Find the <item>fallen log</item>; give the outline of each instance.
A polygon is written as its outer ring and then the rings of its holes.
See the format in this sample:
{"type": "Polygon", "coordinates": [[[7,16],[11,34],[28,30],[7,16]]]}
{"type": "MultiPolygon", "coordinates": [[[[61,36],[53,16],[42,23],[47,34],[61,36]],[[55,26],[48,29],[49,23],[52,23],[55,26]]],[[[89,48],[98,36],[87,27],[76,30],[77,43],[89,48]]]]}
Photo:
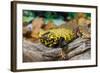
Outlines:
{"type": "MultiPolygon", "coordinates": [[[[43,44],[39,43],[33,43],[29,41],[28,41],[25,39],[23,39],[23,62],[31,62],[46,61],[53,61],[62,60],[60,55],[59,55],[61,51],[61,48],[55,48],[57,49],[53,48],[49,48],[44,46],[43,44]]],[[[66,60],[69,60],[76,56],[83,54],[85,54],[85,52],[89,51],[91,46],[90,44],[90,40],[79,38],[76,39],[72,42],[68,44],[68,49],[66,55],[66,60]]],[[[80,58],[76,58],[76,60],[81,58],[83,56],[80,56],[80,58]]],[[[90,55],[89,53],[88,55],[90,55]]]]}

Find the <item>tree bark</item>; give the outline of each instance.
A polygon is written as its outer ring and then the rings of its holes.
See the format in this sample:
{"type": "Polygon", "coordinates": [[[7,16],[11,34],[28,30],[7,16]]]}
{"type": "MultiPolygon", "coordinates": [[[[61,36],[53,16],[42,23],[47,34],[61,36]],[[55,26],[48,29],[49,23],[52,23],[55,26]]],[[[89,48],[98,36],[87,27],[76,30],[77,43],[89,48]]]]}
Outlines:
{"type": "MultiPolygon", "coordinates": [[[[55,48],[57,49],[53,48],[50,48],[46,47],[40,43],[34,43],[30,42],[25,39],[23,39],[23,62],[31,62],[46,61],[53,61],[62,60],[60,55],[59,55],[61,52],[61,48],[55,48]]],[[[83,59],[88,56],[88,60],[90,57],[90,53],[89,53],[90,51],[91,45],[90,44],[90,40],[86,39],[78,38],[76,39],[70,43],[68,45],[66,56],[66,60],[68,60],[72,59],[77,60],[82,59],[83,56],[80,55],[82,55],[88,52],[89,54],[88,53],[86,56],[85,55],[83,59]],[[79,55],[81,56],[79,57],[75,57],[77,56],[79,55]]]]}

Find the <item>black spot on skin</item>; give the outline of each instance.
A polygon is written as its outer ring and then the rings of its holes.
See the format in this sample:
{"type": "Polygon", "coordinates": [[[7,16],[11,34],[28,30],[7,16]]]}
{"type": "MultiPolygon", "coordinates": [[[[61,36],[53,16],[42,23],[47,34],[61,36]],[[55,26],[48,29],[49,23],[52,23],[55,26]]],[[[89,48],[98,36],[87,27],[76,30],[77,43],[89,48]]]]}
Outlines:
{"type": "Polygon", "coordinates": [[[49,34],[51,32],[47,32],[42,35],[43,36],[45,36],[49,34]]]}

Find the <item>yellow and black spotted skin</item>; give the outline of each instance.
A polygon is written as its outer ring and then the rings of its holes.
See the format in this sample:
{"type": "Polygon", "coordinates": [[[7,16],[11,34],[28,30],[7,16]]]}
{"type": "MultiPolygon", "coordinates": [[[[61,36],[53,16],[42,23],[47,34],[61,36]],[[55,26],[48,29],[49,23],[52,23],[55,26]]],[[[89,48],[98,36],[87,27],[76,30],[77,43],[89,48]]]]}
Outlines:
{"type": "Polygon", "coordinates": [[[67,46],[68,45],[68,41],[69,42],[74,38],[74,34],[72,30],[63,28],[55,28],[57,29],[52,29],[45,32],[41,34],[40,42],[44,45],[48,47],[58,48],[57,47],[63,48],[67,46]]]}

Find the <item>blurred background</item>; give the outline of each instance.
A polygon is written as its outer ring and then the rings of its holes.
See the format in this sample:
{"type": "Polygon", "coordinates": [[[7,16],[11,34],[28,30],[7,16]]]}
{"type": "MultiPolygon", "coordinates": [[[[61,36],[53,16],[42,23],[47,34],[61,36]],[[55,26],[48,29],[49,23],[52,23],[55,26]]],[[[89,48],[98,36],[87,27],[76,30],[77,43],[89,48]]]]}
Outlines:
{"type": "MultiPolygon", "coordinates": [[[[44,17],[45,24],[46,24],[50,21],[54,23],[55,25],[59,25],[64,24],[65,21],[69,22],[67,21],[75,19],[79,16],[77,15],[81,13],[80,11],[80,13],[76,12],[60,12],[46,11],[41,11],[27,10],[23,10],[23,25],[25,26],[33,22],[32,21],[32,20],[39,16],[42,17],[44,17]]],[[[91,14],[89,13],[82,13],[82,15],[80,15],[86,18],[86,19],[90,19],[91,18],[91,14]],[[84,15],[85,16],[83,16],[83,15],[84,15]]]]}

